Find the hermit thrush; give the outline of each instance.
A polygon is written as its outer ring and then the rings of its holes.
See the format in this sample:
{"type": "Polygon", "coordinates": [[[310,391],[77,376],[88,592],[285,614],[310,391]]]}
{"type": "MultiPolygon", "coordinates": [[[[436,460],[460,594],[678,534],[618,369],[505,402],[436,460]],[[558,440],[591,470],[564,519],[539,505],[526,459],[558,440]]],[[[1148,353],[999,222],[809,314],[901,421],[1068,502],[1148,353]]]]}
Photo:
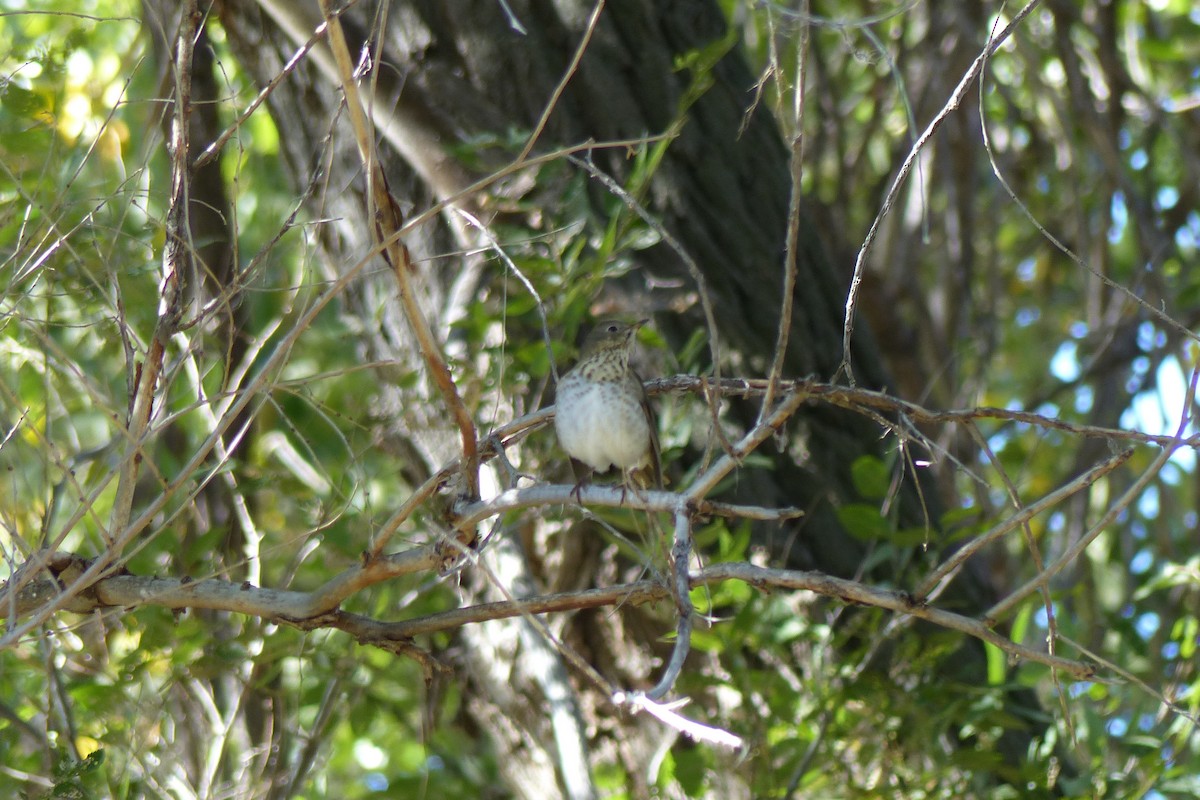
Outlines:
{"type": "Polygon", "coordinates": [[[573,493],[578,501],[582,487],[590,480],[592,471],[603,472],[614,466],[628,476],[633,469],[639,471],[640,485],[661,488],[660,454],[655,421],[640,378],[629,363],[634,334],[648,319],[632,325],[608,319],[592,330],[584,341],[578,363],[561,377],[557,388],[555,426],[560,443],[571,459],[577,482],[573,493]]]}

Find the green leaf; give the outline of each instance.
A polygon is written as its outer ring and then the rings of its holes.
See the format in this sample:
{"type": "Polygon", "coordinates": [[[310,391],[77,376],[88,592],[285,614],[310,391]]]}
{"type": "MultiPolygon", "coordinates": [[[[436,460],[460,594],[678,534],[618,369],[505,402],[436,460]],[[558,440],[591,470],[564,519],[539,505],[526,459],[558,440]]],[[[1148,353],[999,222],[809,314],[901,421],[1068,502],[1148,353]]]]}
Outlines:
{"type": "Polygon", "coordinates": [[[984,642],[987,664],[987,675],[989,685],[996,686],[1002,685],[1005,681],[1007,672],[1007,661],[1005,652],[991,642],[984,642]]]}
{"type": "Polygon", "coordinates": [[[865,455],[857,458],[851,465],[851,479],[858,494],[865,499],[880,500],[887,496],[891,482],[890,470],[882,460],[874,456],[865,455]]]}
{"type": "Polygon", "coordinates": [[[675,777],[687,797],[700,797],[704,792],[709,765],[708,763],[711,751],[706,748],[676,745],[672,751],[675,757],[675,777]]]}
{"type": "Polygon", "coordinates": [[[837,509],[837,516],[842,525],[851,535],[860,540],[870,542],[888,538],[892,531],[892,527],[889,521],[882,516],[878,508],[872,505],[855,503],[846,505],[837,509]]]}
{"type": "Polygon", "coordinates": [[[9,82],[0,96],[0,104],[6,110],[18,117],[27,118],[34,118],[48,109],[48,104],[42,95],[19,86],[15,83],[9,82]]]}

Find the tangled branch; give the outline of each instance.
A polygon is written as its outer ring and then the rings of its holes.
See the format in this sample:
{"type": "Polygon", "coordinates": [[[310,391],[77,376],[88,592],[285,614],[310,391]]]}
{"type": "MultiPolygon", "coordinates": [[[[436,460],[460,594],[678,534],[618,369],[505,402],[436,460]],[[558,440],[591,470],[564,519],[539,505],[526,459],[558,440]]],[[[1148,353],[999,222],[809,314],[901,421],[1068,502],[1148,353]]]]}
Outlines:
{"type": "MultiPolygon", "coordinates": [[[[245,614],[307,630],[322,628],[342,630],[363,643],[417,656],[416,637],[490,620],[673,599],[677,605],[692,588],[737,580],[764,591],[806,591],[850,603],[877,607],[967,634],[998,647],[1018,659],[1043,664],[1079,679],[1095,679],[1095,667],[1014,642],[991,629],[999,615],[1031,592],[1023,586],[979,620],[930,605],[971,554],[1126,463],[1130,450],[1115,454],[984,533],[944,560],[913,592],[885,589],[820,573],[770,568],[746,563],[724,563],[690,570],[690,529],[695,520],[710,516],[781,521],[801,515],[797,509],[773,509],[713,502],[703,496],[744,457],[806,403],[827,403],[872,416],[891,415],[898,429],[931,422],[972,423],[981,419],[1024,423],[1122,442],[1165,446],[1155,463],[1158,467],[1175,448],[1195,442],[1178,437],[1154,437],[1134,431],[1090,428],[1027,412],[982,408],[957,411],[935,411],[876,392],[810,381],[790,381],[779,384],[782,399],[775,411],[682,492],[652,491],[625,493],[618,487],[588,486],[579,495],[583,505],[633,508],[673,515],[676,528],[673,577],[469,606],[405,620],[382,620],[344,611],[341,604],[365,588],[407,574],[451,570],[465,553],[439,539],[430,544],[376,557],[365,554],[363,560],[312,591],[262,587],[219,580],[140,576],[98,568],[98,562],[65,552],[36,552],[0,589],[0,617],[13,620],[59,607],[82,614],[99,609],[154,605],[176,609],[209,608],[245,614]]],[[[451,512],[454,528],[470,530],[488,519],[522,509],[571,504],[573,486],[541,484],[502,491],[489,499],[461,505],[451,512]]],[[[549,423],[554,409],[544,409],[500,427],[480,450],[483,459],[495,458],[504,446],[549,423]]],[[[707,392],[706,378],[677,376],[647,383],[650,393],[707,392]]],[[[653,701],[667,694],[688,652],[685,629],[662,679],[646,696],[653,701]]],[[[723,395],[760,395],[768,390],[767,380],[725,379],[720,388],[723,395]]],[[[458,464],[450,464],[413,495],[417,505],[429,499],[458,464]]],[[[1043,581],[1065,565],[1061,558],[1033,583],[1043,581]]],[[[680,607],[680,626],[690,625],[691,610],[680,607]]],[[[1118,512],[1128,497],[1115,500],[1105,519],[1118,512]]],[[[408,519],[413,503],[404,503],[396,516],[408,519]]],[[[394,519],[384,526],[394,531],[400,524],[394,519]]],[[[1066,557],[1078,558],[1078,548],[1066,557]]]]}

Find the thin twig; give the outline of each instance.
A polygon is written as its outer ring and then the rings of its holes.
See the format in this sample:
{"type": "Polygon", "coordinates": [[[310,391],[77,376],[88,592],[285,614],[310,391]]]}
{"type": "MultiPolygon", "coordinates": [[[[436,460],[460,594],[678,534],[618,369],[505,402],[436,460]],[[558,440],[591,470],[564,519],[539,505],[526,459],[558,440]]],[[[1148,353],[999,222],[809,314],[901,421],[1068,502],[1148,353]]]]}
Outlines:
{"type": "Polygon", "coordinates": [[[880,589],[857,582],[820,573],[767,568],[744,563],[723,563],[709,566],[693,577],[693,582],[714,583],[724,580],[740,580],[763,590],[774,588],[803,589],[850,602],[883,608],[920,618],[939,626],[965,633],[995,646],[1016,657],[1057,668],[1077,679],[1096,679],[1095,668],[1087,664],[1038,651],[1005,638],[979,620],[917,602],[908,592],[880,589]]]}
{"type": "MultiPolygon", "coordinates": [[[[985,455],[1002,482],[1015,510],[1019,514],[1024,510],[1019,493],[1001,462],[973,420],[965,426],[976,444],[985,455]]],[[[1046,620],[1046,632],[1045,639],[1048,652],[1053,655],[1057,652],[1058,623],[1053,599],[1048,585],[1042,585],[1041,592],[1046,620]]],[[[1026,548],[1034,564],[1034,568],[1040,572],[1044,567],[1044,560],[1027,519],[1019,525],[1025,540],[1026,548]]],[[[1057,670],[1051,668],[1051,678],[1055,691],[1068,726],[1072,726],[1070,710],[1067,706],[1067,694],[1063,689],[1057,670]]]]}
{"type": "MultiPolygon", "coordinates": [[[[1017,515],[1021,515],[1024,509],[1019,493],[1000,460],[995,454],[975,423],[971,421],[965,426],[975,443],[986,456],[1002,483],[1017,515]]],[[[1023,521],[1018,524],[1023,534],[1027,548],[1035,569],[1040,572],[1044,567],[1044,560],[1029,524],[1029,516],[1025,515],[1023,521]]],[[[1054,637],[1057,631],[1057,622],[1054,610],[1054,604],[1048,587],[1042,586],[1043,603],[1047,620],[1047,641],[1051,652],[1054,653],[1054,637]]]]}
{"type": "Polygon", "coordinates": [[[891,210],[902,186],[921,152],[945,120],[958,108],[989,57],[1013,32],[1016,28],[1039,4],[1041,0],[1031,0],[998,35],[989,39],[983,50],[964,75],[946,103],[912,146],[890,187],[856,257],[851,283],[847,294],[843,330],[843,355],[837,374],[845,376],[850,386],[855,386],[855,379],[851,365],[851,347],[858,294],[865,270],[866,260],[883,220],[891,210]]]}
{"type": "MultiPolygon", "coordinates": [[[[310,52],[325,34],[326,25],[323,21],[314,31],[307,41],[301,45],[270,82],[265,85],[238,117],[210,144],[192,161],[191,169],[196,170],[206,165],[216,157],[227,142],[262,104],[285,78],[294,71],[306,54],[310,52]]],[[[341,14],[346,8],[333,10],[335,14],[341,14]]]]}
{"type": "MultiPolygon", "coordinates": [[[[176,43],[174,116],[168,148],[171,159],[171,195],[167,213],[158,317],[144,361],[135,371],[134,392],[129,410],[128,429],[129,449],[122,462],[109,527],[111,531],[119,531],[127,525],[132,512],[134,490],[142,461],[168,342],[177,329],[183,313],[184,295],[190,279],[184,275],[189,266],[185,246],[187,241],[190,172],[187,167],[191,108],[191,77],[193,50],[201,17],[196,0],[189,0],[183,9],[176,43]]],[[[118,553],[110,544],[108,556],[114,559],[118,553]]]]}
{"type": "Polygon", "coordinates": [[[1125,509],[1137,499],[1158,473],[1173,456],[1183,441],[1183,435],[1191,421],[1189,410],[1194,402],[1200,367],[1193,371],[1184,402],[1181,420],[1171,444],[1165,447],[1143,473],[1112,505],[1095,525],[1051,564],[1024,585],[1010,594],[987,611],[985,617],[992,621],[1000,619],[1030,594],[1036,591],[1080,556],[1085,549],[1106,529],[1112,524],[1125,509]]]}
{"type": "Polygon", "coordinates": [[[680,732],[694,741],[722,746],[734,750],[740,750],[746,745],[742,738],[722,729],[696,722],[677,713],[676,709],[687,703],[686,699],[664,704],[657,702],[647,693],[634,693],[618,692],[613,695],[612,701],[619,706],[627,705],[632,707],[634,711],[645,711],[669,727],[680,732]]]}
{"type": "Polygon", "coordinates": [[[1002,536],[1043,512],[1057,505],[1077,492],[1088,487],[1129,460],[1134,451],[1128,448],[1089,469],[1068,483],[1031,504],[1024,505],[1017,514],[1007,518],[959,549],[924,580],[914,594],[919,600],[932,601],[938,597],[969,558],[1002,536]]]}
{"type": "Polygon", "coordinates": [[[703,498],[716,487],[721,480],[737,467],[742,459],[779,430],[798,409],[809,396],[804,392],[795,392],[777,406],[767,419],[757,425],[727,452],[698,477],[688,489],[686,495],[691,502],[695,502],[703,498]]]}
{"type": "MultiPolygon", "coordinates": [[[[759,412],[758,423],[762,424],[772,408],[784,365],[791,327],[798,263],[797,251],[799,246],[803,167],[805,143],[804,124],[806,61],[808,46],[808,25],[802,24],[797,49],[797,78],[794,92],[790,162],[791,183],[785,249],[785,260],[780,315],[774,354],[768,377],[768,386],[759,412]]],[[[808,14],[808,0],[801,2],[801,14],[808,14]]],[[[776,71],[776,82],[782,80],[782,74],[776,71]]]]}
{"type": "Polygon", "coordinates": [[[561,96],[570,80],[577,70],[580,62],[590,42],[598,23],[599,17],[604,7],[605,0],[597,0],[592,12],[585,27],[583,36],[573,55],[572,59],[552,94],[531,134],[516,160],[519,164],[528,157],[546,125],[561,96]]]}
{"type": "Polygon", "coordinates": [[[487,226],[477,217],[464,209],[457,208],[453,209],[479,232],[493,251],[517,278],[534,299],[539,318],[543,338],[553,379],[557,384],[559,377],[555,361],[548,320],[542,298],[534,285],[503,248],[498,240],[487,226]]]}
{"type": "Polygon", "coordinates": [[[371,227],[397,279],[399,298],[409,324],[431,376],[460,432],[464,464],[463,473],[466,497],[477,497],[479,484],[477,443],[475,425],[459,393],[450,370],[421,308],[410,278],[413,267],[408,249],[399,236],[404,224],[399,206],[391,194],[371,136],[366,113],[359,95],[353,73],[354,69],[339,18],[333,15],[330,0],[319,0],[329,31],[328,40],[335,58],[348,111],[368,180],[368,204],[374,208],[374,223],[371,227]]]}
{"type": "Polygon", "coordinates": [[[666,668],[658,683],[644,695],[651,700],[661,700],[673,687],[682,669],[690,648],[692,626],[694,621],[694,609],[690,599],[690,583],[689,564],[691,557],[691,520],[685,503],[680,503],[675,511],[672,553],[672,572],[674,581],[672,589],[677,614],[675,643],[666,668]]]}
{"type": "Polygon", "coordinates": [[[1160,689],[1147,683],[1136,675],[1117,663],[1104,658],[1079,642],[1060,634],[1059,639],[1070,647],[1074,648],[1106,670],[1136,686],[1150,696],[1155,698],[1174,713],[1190,721],[1195,725],[1200,725],[1200,717],[1191,709],[1170,698],[1160,689]]]}

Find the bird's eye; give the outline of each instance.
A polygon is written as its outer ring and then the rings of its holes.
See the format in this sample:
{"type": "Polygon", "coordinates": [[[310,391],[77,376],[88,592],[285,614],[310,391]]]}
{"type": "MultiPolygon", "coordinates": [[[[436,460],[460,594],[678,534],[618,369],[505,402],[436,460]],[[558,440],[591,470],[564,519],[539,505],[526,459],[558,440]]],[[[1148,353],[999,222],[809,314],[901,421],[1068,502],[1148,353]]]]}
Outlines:
{"type": "Polygon", "coordinates": [[[619,327],[615,324],[610,324],[607,328],[608,333],[614,333],[618,332],[619,327]]]}

